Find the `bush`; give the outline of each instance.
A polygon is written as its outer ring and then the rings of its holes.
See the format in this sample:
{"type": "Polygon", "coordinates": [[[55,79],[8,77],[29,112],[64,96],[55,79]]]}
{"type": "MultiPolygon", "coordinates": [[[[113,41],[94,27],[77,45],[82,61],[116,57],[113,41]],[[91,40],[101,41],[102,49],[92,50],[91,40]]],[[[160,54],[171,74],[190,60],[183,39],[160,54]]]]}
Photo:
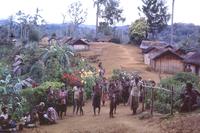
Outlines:
{"type": "MultiPolygon", "coordinates": [[[[180,96],[184,89],[184,87],[187,82],[191,82],[194,86],[194,88],[199,88],[199,77],[191,73],[178,73],[172,77],[161,80],[160,85],[161,86],[165,88],[168,88],[173,87],[174,89],[174,107],[174,111],[179,111],[181,103],[181,98],[180,96]]],[[[168,113],[170,112],[170,108],[169,106],[171,103],[171,94],[168,92],[161,90],[157,90],[155,100],[155,110],[161,113],[168,113]]]]}
{"type": "Polygon", "coordinates": [[[91,98],[92,88],[95,84],[95,82],[96,78],[94,77],[86,77],[84,80],[85,84],[84,85],[86,94],[86,98],[89,99],[91,98]]]}
{"type": "Polygon", "coordinates": [[[45,102],[47,101],[47,96],[46,92],[49,86],[51,86],[53,90],[54,89],[58,89],[62,87],[63,85],[64,87],[64,84],[60,82],[45,82],[39,86],[35,88],[30,88],[23,90],[22,89],[21,95],[26,99],[30,106],[29,108],[31,109],[32,108],[40,102],[42,101],[45,102]]]}
{"type": "Polygon", "coordinates": [[[195,86],[199,88],[200,84],[199,77],[192,73],[189,73],[184,72],[176,74],[173,78],[175,81],[180,81],[178,82],[185,83],[190,82],[195,86]]]}

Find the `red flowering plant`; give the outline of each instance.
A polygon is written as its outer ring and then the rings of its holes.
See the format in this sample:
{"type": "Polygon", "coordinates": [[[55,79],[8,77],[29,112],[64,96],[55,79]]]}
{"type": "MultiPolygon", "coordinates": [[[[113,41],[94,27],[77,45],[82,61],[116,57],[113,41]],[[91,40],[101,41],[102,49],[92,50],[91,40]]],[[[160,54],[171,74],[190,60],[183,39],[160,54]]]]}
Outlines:
{"type": "Polygon", "coordinates": [[[77,76],[74,75],[76,74],[67,73],[63,73],[62,77],[61,78],[63,82],[71,86],[78,85],[82,84],[81,83],[81,81],[79,77],[77,76]]]}

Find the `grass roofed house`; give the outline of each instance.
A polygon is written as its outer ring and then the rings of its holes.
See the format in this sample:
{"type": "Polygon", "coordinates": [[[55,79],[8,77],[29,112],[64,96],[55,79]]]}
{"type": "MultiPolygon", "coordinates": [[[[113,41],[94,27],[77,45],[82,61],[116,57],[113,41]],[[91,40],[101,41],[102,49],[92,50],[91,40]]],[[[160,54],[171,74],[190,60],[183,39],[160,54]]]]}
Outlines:
{"type": "Polygon", "coordinates": [[[71,45],[73,48],[73,50],[78,51],[85,51],[89,50],[90,47],[89,43],[86,42],[81,39],[77,39],[72,41],[70,41],[72,42],[68,44],[71,45]]]}
{"type": "Polygon", "coordinates": [[[142,48],[142,52],[143,52],[147,49],[151,47],[162,48],[168,46],[165,42],[157,41],[151,41],[143,40],[140,46],[141,50],[142,48]]]}
{"type": "Polygon", "coordinates": [[[170,45],[163,45],[165,46],[160,47],[162,46],[158,47],[150,47],[146,49],[143,50],[144,58],[144,63],[148,65],[150,65],[150,63],[153,57],[161,52],[163,52],[165,50],[174,50],[174,47],[170,45]]]}

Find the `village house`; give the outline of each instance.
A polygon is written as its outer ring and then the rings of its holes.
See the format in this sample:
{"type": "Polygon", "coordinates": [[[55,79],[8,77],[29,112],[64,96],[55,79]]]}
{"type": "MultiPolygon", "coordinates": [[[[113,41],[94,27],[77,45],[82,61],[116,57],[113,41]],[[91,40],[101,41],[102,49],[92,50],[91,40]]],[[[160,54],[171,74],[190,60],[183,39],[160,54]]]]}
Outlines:
{"type": "Polygon", "coordinates": [[[185,57],[184,63],[185,61],[186,66],[190,68],[192,73],[194,73],[199,76],[200,76],[200,52],[197,52],[193,54],[186,58],[185,57]]]}
{"type": "Polygon", "coordinates": [[[152,56],[156,54],[157,54],[157,52],[161,49],[159,49],[155,47],[150,47],[148,48],[143,51],[144,57],[144,62],[146,65],[150,65],[150,61],[152,56]]]}
{"type": "Polygon", "coordinates": [[[89,50],[90,46],[89,44],[81,39],[76,39],[78,40],[75,40],[68,44],[72,46],[73,50],[78,51],[85,51],[89,50]]]}
{"type": "Polygon", "coordinates": [[[174,47],[170,45],[167,45],[165,46],[157,48],[159,47],[150,47],[146,49],[143,50],[144,58],[144,63],[148,65],[150,65],[150,63],[153,57],[154,57],[165,50],[172,50],[173,52],[174,48],[174,47]]]}
{"type": "Polygon", "coordinates": [[[179,55],[181,56],[185,56],[187,53],[184,49],[180,48],[176,49],[175,48],[174,52],[179,55]]]}
{"type": "Polygon", "coordinates": [[[73,39],[74,38],[67,36],[65,36],[63,37],[59,40],[59,42],[62,46],[63,45],[69,44],[73,39]]]}
{"type": "Polygon", "coordinates": [[[162,48],[166,46],[168,46],[165,42],[157,41],[151,41],[143,40],[140,46],[140,50],[141,48],[143,53],[146,49],[147,49],[151,47],[162,48]]]}
{"type": "Polygon", "coordinates": [[[150,66],[156,71],[168,73],[172,73],[183,72],[184,70],[184,66],[183,57],[180,56],[171,50],[167,49],[163,51],[158,53],[158,54],[154,56],[150,62],[150,66]]]}

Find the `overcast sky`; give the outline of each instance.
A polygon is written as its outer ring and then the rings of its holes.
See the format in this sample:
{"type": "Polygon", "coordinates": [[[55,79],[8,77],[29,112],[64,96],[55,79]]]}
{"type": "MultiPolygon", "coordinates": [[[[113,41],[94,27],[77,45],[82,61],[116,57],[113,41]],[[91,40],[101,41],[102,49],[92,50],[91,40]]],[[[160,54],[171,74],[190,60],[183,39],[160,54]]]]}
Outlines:
{"type": "MultiPolygon", "coordinates": [[[[5,19],[9,16],[13,14],[14,15],[17,11],[21,10],[27,13],[28,13],[32,14],[35,10],[37,8],[42,9],[41,14],[47,22],[48,23],[62,23],[62,13],[66,13],[69,5],[71,3],[79,0],[0,0],[0,19],[5,19]]],[[[192,23],[199,25],[200,25],[200,0],[175,0],[175,14],[174,18],[175,22],[192,23]]],[[[124,9],[124,13],[123,13],[127,20],[123,23],[125,24],[129,24],[138,18],[139,18],[137,7],[142,5],[141,4],[141,0],[120,0],[121,2],[120,6],[124,9]]],[[[80,0],[83,4],[84,8],[88,8],[88,16],[86,21],[85,24],[89,24],[94,25],[95,23],[95,14],[96,10],[93,6],[93,0],[80,0]]],[[[169,7],[169,11],[171,12],[171,1],[173,0],[166,0],[169,7]]]]}

